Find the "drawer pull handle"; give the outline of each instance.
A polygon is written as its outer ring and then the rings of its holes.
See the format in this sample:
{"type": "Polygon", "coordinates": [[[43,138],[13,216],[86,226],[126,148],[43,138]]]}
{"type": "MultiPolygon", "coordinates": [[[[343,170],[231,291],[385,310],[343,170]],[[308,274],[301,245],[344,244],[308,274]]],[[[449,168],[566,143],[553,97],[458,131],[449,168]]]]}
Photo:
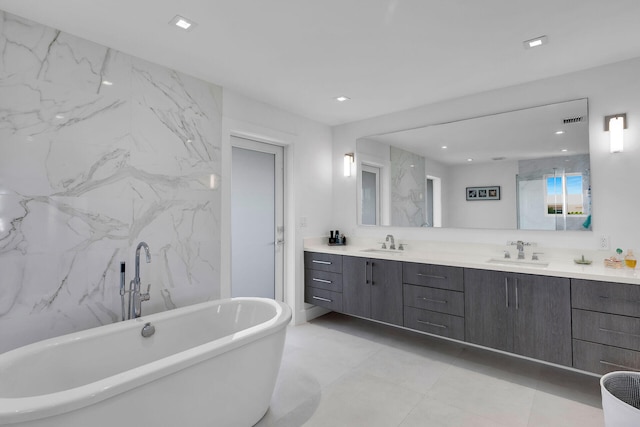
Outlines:
{"type": "Polygon", "coordinates": [[[631,336],[636,337],[640,337],[640,334],[636,334],[619,331],[614,330],[600,327],[599,330],[603,332],[613,333],[623,335],[631,336]]]}
{"type": "Polygon", "coordinates": [[[330,284],[332,284],[332,281],[330,280],[321,279],[317,278],[312,278],[312,281],[323,283],[330,284]]]}
{"type": "Polygon", "coordinates": [[[316,260],[312,260],[312,263],[327,265],[331,265],[332,263],[333,262],[326,261],[316,260]]]}
{"type": "Polygon", "coordinates": [[[605,296],[600,295],[599,298],[604,299],[614,300],[631,303],[638,304],[640,304],[640,301],[638,300],[631,300],[623,298],[617,298],[613,297],[605,296]]]}
{"type": "Polygon", "coordinates": [[[614,367],[619,368],[627,369],[637,371],[638,369],[639,368],[635,368],[624,365],[617,364],[609,362],[603,360],[599,360],[600,364],[601,364],[614,367]]]}
{"type": "Polygon", "coordinates": [[[448,278],[445,276],[441,276],[428,274],[418,273],[416,275],[420,277],[432,278],[434,279],[445,280],[448,278]]]}
{"type": "Polygon", "coordinates": [[[421,324],[426,324],[424,325],[432,326],[444,329],[448,329],[449,328],[445,325],[438,324],[430,322],[417,319],[417,322],[421,324]]]}
{"type": "Polygon", "coordinates": [[[417,298],[428,302],[432,302],[442,304],[446,304],[449,302],[446,300],[439,300],[423,297],[418,296],[417,298]]]}
{"type": "Polygon", "coordinates": [[[316,296],[312,296],[313,299],[322,301],[327,302],[333,302],[333,300],[329,299],[316,296]]]}

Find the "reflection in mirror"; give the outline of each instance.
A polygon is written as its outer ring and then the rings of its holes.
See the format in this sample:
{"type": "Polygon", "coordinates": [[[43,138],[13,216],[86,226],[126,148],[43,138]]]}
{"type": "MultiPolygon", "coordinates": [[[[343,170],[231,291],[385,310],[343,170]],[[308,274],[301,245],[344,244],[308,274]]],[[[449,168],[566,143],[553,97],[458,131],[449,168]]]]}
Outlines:
{"type": "Polygon", "coordinates": [[[434,227],[551,230],[591,230],[590,166],[588,146],[587,99],[570,101],[362,138],[357,141],[358,197],[358,220],[360,225],[384,225],[414,227],[434,227]]]}

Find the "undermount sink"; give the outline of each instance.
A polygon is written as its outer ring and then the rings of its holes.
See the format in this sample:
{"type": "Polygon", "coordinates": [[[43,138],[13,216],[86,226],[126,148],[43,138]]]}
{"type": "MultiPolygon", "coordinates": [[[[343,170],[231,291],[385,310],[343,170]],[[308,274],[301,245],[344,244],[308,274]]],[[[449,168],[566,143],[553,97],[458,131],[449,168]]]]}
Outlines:
{"type": "Polygon", "coordinates": [[[371,248],[367,249],[364,249],[360,251],[364,252],[389,255],[401,255],[405,252],[398,250],[387,249],[375,248],[371,248]]]}
{"type": "Polygon", "coordinates": [[[486,262],[491,264],[512,265],[526,267],[531,267],[544,268],[548,267],[549,263],[544,261],[536,260],[515,259],[505,258],[491,258],[486,262]]]}

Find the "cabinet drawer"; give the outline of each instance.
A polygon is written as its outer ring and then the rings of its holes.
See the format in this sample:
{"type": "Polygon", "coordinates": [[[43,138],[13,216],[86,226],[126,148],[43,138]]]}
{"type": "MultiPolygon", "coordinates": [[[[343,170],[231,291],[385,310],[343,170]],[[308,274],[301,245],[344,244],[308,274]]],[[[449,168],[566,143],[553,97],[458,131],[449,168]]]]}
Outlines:
{"type": "Polygon", "coordinates": [[[335,311],[342,312],[342,293],[336,292],[310,287],[305,287],[305,302],[330,309],[335,311]]]}
{"type": "Polygon", "coordinates": [[[573,340],[573,366],[578,369],[600,374],[621,370],[640,370],[640,352],[599,344],[578,340],[573,340]]]}
{"type": "Polygon", "coordinates": [[[404,305],[406,306],[459,316],[464,316],[464,294],[460,292],[413,285],[404,284],[404,305]]]}
{"type": "Polygon", "coordinates": [[[616,283],[612,283],[577,279],[572,279],[571,283],[572,289],[572,307],[582,309],[631,316],[640,316],[640,286],[616,283]]]}
{"type": "Polygon", "coordinates": [[[444,266],[416,263],[411,263],[405,262],[403,265],[403,282],[409,284],[427,286],[435,288],[448,289],[452,290],[463,291],[463,269],[459,267],[444,266]]]}
{"type": "Polygon", "coordinates": [[[310,269],[340,273],[342,272],[342,256],[340,255],[320,253],[310,252],[304,252],[304,258],[305,268],[310,269]]]}
{"type": "Polygon", "coordinates": [[[305,286],[319,288],[329,290],[336,292],[342,292],[342,274],[318,270],[306,269],[305,272],[305,286]]]}
{"type": "Polygon", "coordinates": [[[573,338],[598,343],[640,351],[640,319],[638,318],[574,309],[572,311],[573,320],[572,333],[573,338]]]}
{"type": "Polygon", "coordinates": [[[456,316],[405,306],[404,309],[404,326],[416,330],[460,340],[464,340],[464,318],[456,316]]]}

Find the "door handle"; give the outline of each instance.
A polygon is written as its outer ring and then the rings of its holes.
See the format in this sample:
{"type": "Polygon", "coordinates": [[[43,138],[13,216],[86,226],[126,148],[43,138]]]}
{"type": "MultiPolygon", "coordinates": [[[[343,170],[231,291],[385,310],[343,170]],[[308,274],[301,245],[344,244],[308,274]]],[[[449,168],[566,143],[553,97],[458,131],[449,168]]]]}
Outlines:
{"type": "Polygon", "coordinates": [[[275,242],[277,246],[280,246],[284,244],[285,242],[285,240],[283,239],[279,240],[275,240],[277,241],[275,242]]]}

